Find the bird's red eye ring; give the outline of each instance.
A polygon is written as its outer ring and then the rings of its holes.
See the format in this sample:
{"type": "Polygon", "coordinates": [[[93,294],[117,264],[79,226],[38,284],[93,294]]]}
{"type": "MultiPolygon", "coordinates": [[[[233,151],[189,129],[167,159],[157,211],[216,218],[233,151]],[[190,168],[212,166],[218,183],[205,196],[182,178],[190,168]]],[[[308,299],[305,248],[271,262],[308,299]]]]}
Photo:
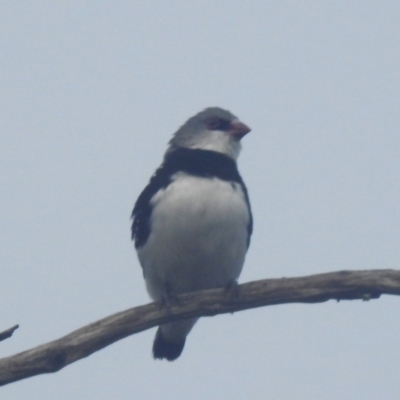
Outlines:
{"type": "Polygon", "coordinates": [[[209,117],[211,118],[207,119],[206,124],[207,129],[212,130],[217,130],[220,126],[220,119],[216,117],[209,117]]]}

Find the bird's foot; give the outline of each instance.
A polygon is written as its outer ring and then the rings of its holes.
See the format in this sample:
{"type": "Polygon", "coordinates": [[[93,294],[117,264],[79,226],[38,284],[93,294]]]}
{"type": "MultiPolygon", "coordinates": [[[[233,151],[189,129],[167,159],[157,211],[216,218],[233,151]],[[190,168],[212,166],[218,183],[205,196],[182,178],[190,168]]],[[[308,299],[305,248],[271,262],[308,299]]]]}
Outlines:
{"type": "Polygon", "coordinates": [[[165,309],[167,310],[168,314],[171,314],[171,297],[168,295],[164,293],[160,299],[159,302],[159,310],[161,311],[165,309]]]}
{"type": "Polygon", "coordinates": [[[174,304],[172,303],[179,304],[180,302],[179,298],[176,295],[172,293],[172,291],[167,288],[162,295],[161,299],[159,301],[159,306],[160,310],[167,309],[168,314],[171,314],[171,306],[174,304]]]}
{"type": "Polygon", "coordinates": [[[224,290],[226,295],[230,296],[230,300],[234,300],[239,298],[240,296],[240,291],[238,282],[235,280],[233,279],[229,281],[224,290]]]}

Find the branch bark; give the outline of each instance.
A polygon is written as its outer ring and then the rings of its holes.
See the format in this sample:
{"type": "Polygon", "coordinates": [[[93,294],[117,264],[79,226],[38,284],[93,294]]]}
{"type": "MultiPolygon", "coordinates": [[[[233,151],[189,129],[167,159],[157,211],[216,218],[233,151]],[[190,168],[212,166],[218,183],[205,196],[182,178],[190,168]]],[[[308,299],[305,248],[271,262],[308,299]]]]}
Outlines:
{"type": "Polygon", "coordinates": [[[0,333],[0,341],[2,341],[12,336],[14,332],[19,326],[20,325],[16,325],[0,333]]]}
{"type": "Polygon", "coordinates": [[[400,270],[371,270],[369,271],[342,271],[295,278],[269,279],[251,282],[239,285],[239,296],[231,296],[222,289],[215,289],[181,295],[168,309],[160,307],[159,303],[152,303],[117,313],[81,328],[59,339],[6,358],[0,359],[0,386],[33,376],[45,373],[55,372],[74,362],[86,357],[119,340],[131,335],[171,321],[189,317],[214,316],[218,314],[229,313],[263,306],[292,303],[316,303],[331,300],[367,300],[379,298],[381,294],[400,295],[400,270]]]}

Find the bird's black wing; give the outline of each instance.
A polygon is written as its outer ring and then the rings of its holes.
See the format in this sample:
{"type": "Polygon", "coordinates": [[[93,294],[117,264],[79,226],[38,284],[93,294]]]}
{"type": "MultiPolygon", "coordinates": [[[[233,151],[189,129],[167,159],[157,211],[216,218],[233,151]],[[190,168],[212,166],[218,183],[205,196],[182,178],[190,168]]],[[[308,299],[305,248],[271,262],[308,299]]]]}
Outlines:
{"type": "Polygon", "coordinates": [[[247,241],[247,249],[250,245],[250,241],[253,230],[253,219],[250,202],[247,189],[241,177],[240,176],[240,181],[239,183],[241,186],[249,212],[249,219],[247,227],[247,234],[248,232],[247,241]]]}
{"type": "Polygon", "coordinates": [[[151,198],[160,190],[168,186],[171,181],[171,174],[168,167],[167,169],[163,163],[156,171],[151,178],[148,184],[139,196],[136,202],[131,216],[133,220],[131,231],[131,236],[135,243],[135,247],[138,248],[145,244],[150,234],[150,219],[152,211],[151,198]]]}

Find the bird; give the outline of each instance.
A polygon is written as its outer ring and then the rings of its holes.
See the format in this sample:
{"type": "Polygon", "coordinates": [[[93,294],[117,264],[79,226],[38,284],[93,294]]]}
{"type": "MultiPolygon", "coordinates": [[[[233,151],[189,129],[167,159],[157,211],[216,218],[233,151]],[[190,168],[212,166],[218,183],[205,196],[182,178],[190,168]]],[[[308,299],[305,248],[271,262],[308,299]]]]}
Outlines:
{"type": "MultiPolygon", "coordinates": [[[[133,208],[131,234],[142,269],[147,291],[153,300],[165,304],[179,294],[208,289],[229,287],[236,284],[244,263],[253,229],[253,221],[248,192],[237,167],[237,159],[241,149],[241,139],[252,130],[230,112],[218,107],[210,107],[198,113],[186,121],[175,133],[169,143],[162,162],[138,198],[133,208]]],[[[191,318],[159,325],[154,341],[152,351],[154,359],[176,360],[181,354],[188,334],[199,318],[191,318]]]]}

